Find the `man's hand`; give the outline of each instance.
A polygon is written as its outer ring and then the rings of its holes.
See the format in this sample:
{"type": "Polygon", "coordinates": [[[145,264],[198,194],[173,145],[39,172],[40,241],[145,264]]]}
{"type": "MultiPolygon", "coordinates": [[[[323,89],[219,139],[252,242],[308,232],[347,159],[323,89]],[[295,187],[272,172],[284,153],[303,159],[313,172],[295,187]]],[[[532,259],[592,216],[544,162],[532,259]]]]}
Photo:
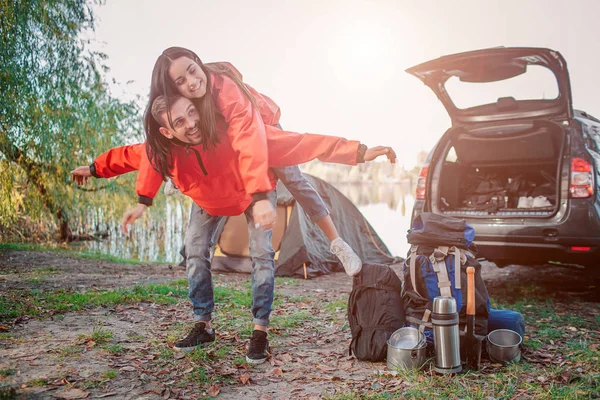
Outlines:
{"type": "Polygon", "coordinates": [[[276,220],[276,212],[273,206],[270,201],[266,200],[259,200],[254,204],[252,212],[255,227],[259,227],[264,230],[272,229],[274,227],[276,220]]]}
{"type": "Polygon", "coordinates": [[[388,159],[391,163],[395,163],[396,159],[396,154],[391,147],[383,146],[377,146],[367,149],[364,155],[364,161],[371,161],[382,155],[386,155],[388,159]]]}
{"type": "Polygon", "coordinates": [[[147,208],[147,206],[143,204],[137,204],[137,206],[125,212],[123,216],[122,223],[122,229],[125,234],[129,233],[128,232],[127,226],[133,224],[137,219],[141,217],[147,208]]]}
{"type": "Polygon", "coordinates": [[[91,177],[92,175],[89,166],[80,166],[70,172],[73,181],[75,182],[79,185],[83,185],[87,183],[90,176],[91,177]]]}

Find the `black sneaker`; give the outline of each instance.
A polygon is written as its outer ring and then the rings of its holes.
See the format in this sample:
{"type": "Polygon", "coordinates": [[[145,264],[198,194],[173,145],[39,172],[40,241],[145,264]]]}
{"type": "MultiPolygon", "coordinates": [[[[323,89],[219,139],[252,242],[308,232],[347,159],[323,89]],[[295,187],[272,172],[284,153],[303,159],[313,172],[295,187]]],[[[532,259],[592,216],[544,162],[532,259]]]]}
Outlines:
{"type": "Polygon", "coordinates": [[[197,322],[194,326],[191,332],[183,339],[176,343],[173,349],[176,351],[183,351],[188,352],[207,343],[213,342],[215,339],[215,334],[213,329],[210,334],[205,328],[205,322],[197,322]]]}
{"type": "Polygon", "coordinates": [[[259,330],[254,330],[252,336],[250,340],[248,352],[246,358],[247,362],[253,364],[260,364],[266,361],[269,355],[268,351],[269,349],[269,344],[267,336],[267,333],[259,330]]]}

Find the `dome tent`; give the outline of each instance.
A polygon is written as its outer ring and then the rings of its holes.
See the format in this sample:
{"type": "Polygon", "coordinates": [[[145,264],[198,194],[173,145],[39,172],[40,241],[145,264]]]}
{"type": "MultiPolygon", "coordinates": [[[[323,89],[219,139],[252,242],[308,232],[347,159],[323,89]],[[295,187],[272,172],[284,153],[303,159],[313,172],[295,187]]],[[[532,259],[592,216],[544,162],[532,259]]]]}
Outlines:
{"type": "MultiPolygon", "coordinates": [[[[273,231],[272,243],[276,253],[275,276],[297,276],[309,278],[344,270],[338,259],[330,251],[330,242],[318,226],[313,223],[280,181],[277,187],[277,221],[273,231]]],[[[324,200],[340,235],[354,250],[364,263],[390,264],[399,261],[389,251],[372,227],[352,202],[330,184],[318,178],[305,174],[310,183],[324,200]]],[[[242,272],[251,273],[251,261],[249,255],[247,223],[243,214],[235,217],[228,217],[217,234],[217,243],[214,253],[212,265],[212,271],[242,272]]]]}

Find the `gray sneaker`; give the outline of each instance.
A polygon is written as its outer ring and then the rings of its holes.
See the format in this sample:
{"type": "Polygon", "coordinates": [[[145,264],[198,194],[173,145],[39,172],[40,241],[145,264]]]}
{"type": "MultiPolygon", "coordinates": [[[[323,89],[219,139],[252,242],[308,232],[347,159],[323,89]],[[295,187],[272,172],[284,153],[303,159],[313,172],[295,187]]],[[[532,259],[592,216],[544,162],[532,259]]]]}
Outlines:
{"type": "Polygon", "coordinates": [[[342,239],[339,237],[332,241],[331,244],[330,251],[339,259],[343,266],[346,272],[350,276],[354,276],[359,273],[362,268],[362,262],[358,255],[354,252],[352,248],[342,239]]]}

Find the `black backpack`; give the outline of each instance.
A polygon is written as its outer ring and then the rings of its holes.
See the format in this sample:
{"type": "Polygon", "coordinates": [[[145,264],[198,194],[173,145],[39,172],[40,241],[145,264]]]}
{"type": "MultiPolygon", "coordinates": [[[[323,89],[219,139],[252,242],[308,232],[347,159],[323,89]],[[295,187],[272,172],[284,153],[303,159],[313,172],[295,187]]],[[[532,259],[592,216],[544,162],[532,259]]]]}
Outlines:
{"type": "Polygon", "coordinates": [[[407,323],[414,326],[424,326],[430,332],[432,325],[428,319],[431,313],[434,298],[441,295],[451,296],[455,298],[459,314],[460,330],[464,327],[466,319],[467,279],[466,268],[472,266],[475,270],[475,324],[476,332],[483,335],[487,334],[487,322],[490,306],[490,301],[486,286],[481,275],[481,266],[475,257],[477,249],[472,242],[475,235],[473,228],[463,220],[431,213],[423,213],[414,220],[413,225],[406,238],[411,245],[404,267],[404,285],[403,298],[407,323]]]}
{"type": "Polygon", "coordinates": [[[405,321],[404,314],[404,308],[401,295],[402,285],[400,279],[389,266],[378,264],[364,264],[360,273],[355,276],[353,282],[353,288],[348,301],[348,317],[352,336],[352,340],[349,347],[349,354],[354,355],[357,359],[365,361],[383,361],[387,355],[387,341],[394,331],[404,326],[405,321]]]}

